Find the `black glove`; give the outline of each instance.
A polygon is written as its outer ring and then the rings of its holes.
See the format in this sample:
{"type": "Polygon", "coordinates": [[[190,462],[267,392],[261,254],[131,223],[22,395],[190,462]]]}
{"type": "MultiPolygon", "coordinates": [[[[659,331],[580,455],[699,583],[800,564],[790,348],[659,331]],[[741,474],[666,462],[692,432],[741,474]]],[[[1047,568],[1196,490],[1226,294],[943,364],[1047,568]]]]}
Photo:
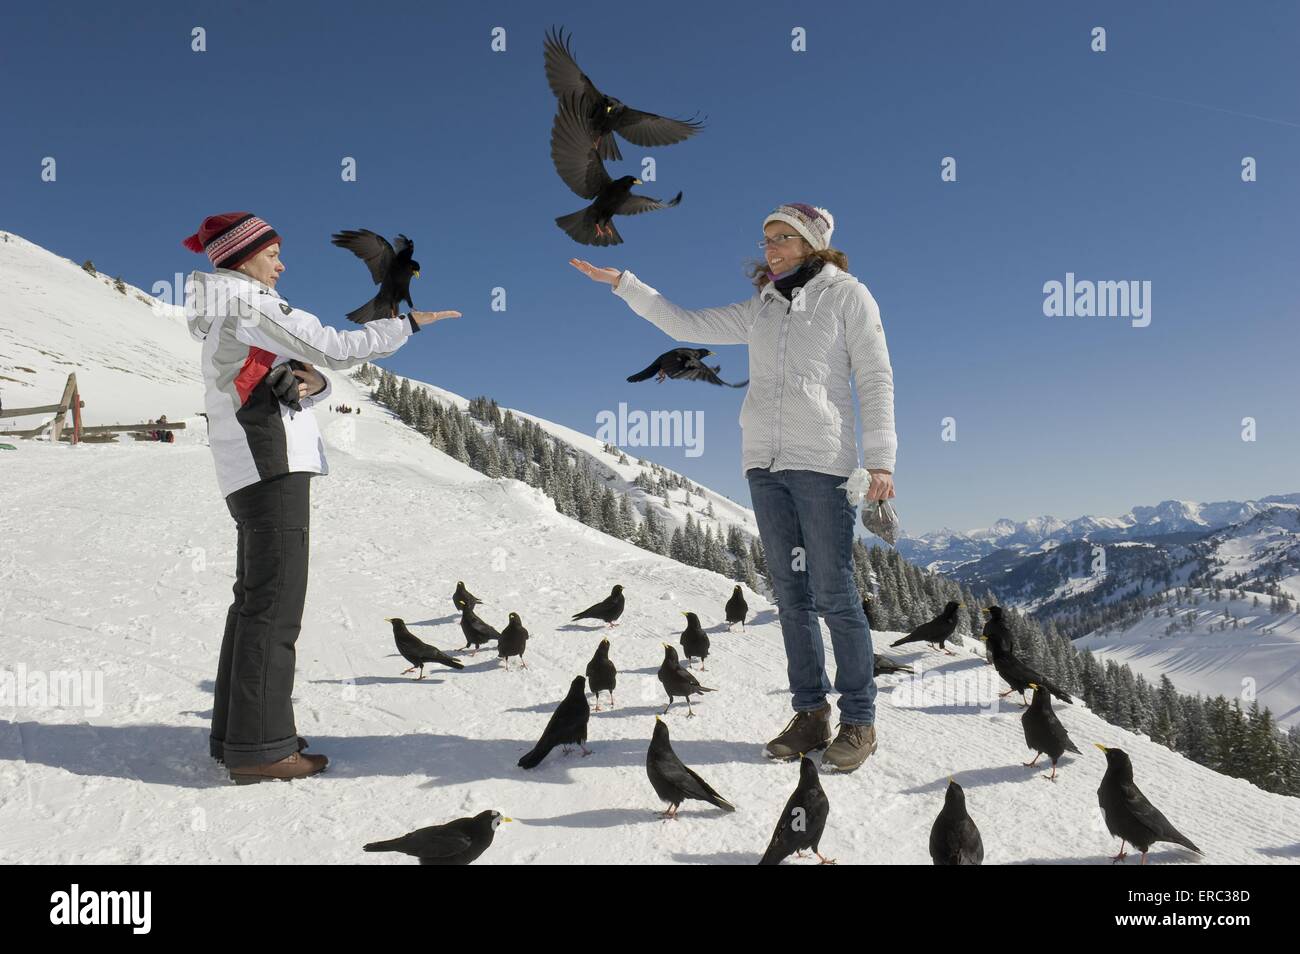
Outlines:
{"type": "Polygon", "coordinates": [[[296,411],[303,411],[298,398],[298,390],[301,380],[293,374],[293,370],[306,370],[304,365],[295,359],[290,360],[274,367],[266,376],[265,380],[267,385],[278,400],[296,411]]]}

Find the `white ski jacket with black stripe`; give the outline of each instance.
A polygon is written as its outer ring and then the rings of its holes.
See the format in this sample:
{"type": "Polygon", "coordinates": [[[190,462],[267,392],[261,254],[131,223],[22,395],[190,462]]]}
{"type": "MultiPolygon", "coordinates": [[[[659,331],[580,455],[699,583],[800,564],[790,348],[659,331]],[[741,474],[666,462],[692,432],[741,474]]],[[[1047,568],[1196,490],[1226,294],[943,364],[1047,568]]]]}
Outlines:
{"type": "Polygon", "coordinates": [[[722,307],[687,310],[673,303],[625,269],[612,291],[637,313],[677,340],[705,344],[748,344],[749,384],[739,418],[743,433],[742,473],[750,468],[803,469],[847,477],[859,466],[850,384],[856,385],[862,422],[861,468],[894,471],[897,445],[894,421],[893,376],[879,309],[866,285],[828,261],[790,301],[769,282],[748,300],[722,307]]]}
{"type": "Polygon", "coordinates": [[[314,314],[290,306],[274,289],[238,271],[218,267],[213,273],[192,271],[185,289],[187,323],[192,337],[203,342],[201,358],[209,441],[222,497],[258,481],[289,472],[329,473],[325,450],[311,407],[327,399],[333,390],[327,377],[325,389],[299,401],[303,411],[296,411],[277,400],[265,378],[272,368],[293,358],[323,368],[342,370],[395,353],[419,327],[408,315],[368,322],[358,330],[340,331],[322,324],[314,314]]]}

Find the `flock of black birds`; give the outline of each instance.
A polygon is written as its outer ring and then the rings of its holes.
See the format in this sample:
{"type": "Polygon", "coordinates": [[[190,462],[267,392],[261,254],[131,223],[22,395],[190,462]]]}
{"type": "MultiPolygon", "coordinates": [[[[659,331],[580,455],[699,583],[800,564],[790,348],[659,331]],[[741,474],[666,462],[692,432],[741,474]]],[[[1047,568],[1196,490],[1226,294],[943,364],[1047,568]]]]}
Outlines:
{"type": "MultiPolygon", "coordinates": [[[[737,808],[682,761],[672,748],[668,726],[661,718],[679,697],[686,702],[688,719],[694,717],[690,696],[716,691],[701,684],[688,664],[698,658],[702,670],[710,652],[710,640],[696,612],[683,612],[687,624],[679,639],[688,662],[684,666],[675,647],[667,642],[657,676],[668,697],[668,704],[656,720],[646,757],[646,773],[654,792],[667,807],[661,814],[667,820],[675,818],[682,802],[700,800],[729,813],[737,808]]],[[[1041,777],[1055,783],[1059,759],[1067,752],[1081,754],[1052,709],[1051,695],[1070,705],[1071,697],[1014,655],[1014,640],[1000,607],[991,606],[980,638],[989,648],[989,660],[1011,688],[1000,694],[1034,692],[1021,717],[1026,744],[1035,755],[1026,768],[1046,754],[1052,761],[1052,773],[1041,777]]],[[[1128,844],[1140,849],[1143,863],[1152,844],[1169,841],[1200,853],[1146,798],[1134,782],[1131,759],[1123,750],[1096,744],[1107,758],[1107,768],[1097,794],[1108,831],[1123,841],[1114,861],[1124,861],[1128,844]]],[[[590,713],[601,710],[600,697],[605,692],[613,709],[618,670],[610,657],[610,639],[602,638],[583,675],[574,677],[535,745],[517,761],[527,771],[539,766],[555,748],[577,746],[586,757],[590,713]]],[[[821,863],[835,863],[819,851],[829,815],[829,804],[815,761],[801,755],[799,778],[759,863],[767,866],[811,851],[821,863]]],[[[499,824],[512,820],[494,810],[422,829],[394,839],[366,844],[365,851],[396,851],[417,857],[421,864],[469,864],[489,848],[499,824]]],[[[928,850],[935,865],[983,863],[984,849],[980,831],[968,811],[963,787],[950,777],[942,807],[931,828],[928,850]]],[[[508,670],[513,657],[523,657],[529,635],[518,613],[510,612],[508,625],[499,633],[475,614],[475,608],[483,603],[459,581],[452,597],[471,656],[493,640],[508,670]]],[[[401,618],[389,618],[398,652],[422,680],[427,663],[463,670],[463,663],[412,635],[401,618]]],[[[950,600],[938,616],[918,627],[891,645],[926,642],[949,654],[945,644],[955,634],[961,603],[950,600]]],[[[572,620],[594,620],[615,627],[626,608],[623,587],[616,584],[606,598],[573,615],[572,620]]],[[[728,627],[744,626],[749,607],[738,584],[723,608],[728,627]]],[[[874,660],[876,675],[914,672],[910,668],[877,653],[874,660]]],[[[870,625],[874,625],[869,596],[862,603],[870,625]]]]}
{"type": "MultiPolygon", "coordinates": [[[[1055,783],[1059,759],[1067,752],[1081,754],[1052,709],[1051,696],[1071,705],[1073,698],[1014,654],[1014,638],[999,606],[989,606],[982,611],[988,616],[979,638],[987,645],[989,661],[1009,687],[999,698],[1018,691],[1025,709],[1021,717],[1025,742],[1035,756],[1023,765],[1031,767],[1045,754],[1051,759],[1052,772],[1041,777],[1055,783]],[[1033,689],[1032,703],[1025,700],[1025,691],[1033,689]]],[[[1098,800],[1109,832],[1123,841],[1114,862],[1126,859],[1125,847],[1130,843],[1140,849],[1143,863],[1152,844],[1166,841],[1202,853],[1152,805],[1134,783],[1131,759],[1123,750],[1095,743],[1107,756],[1107,769],[1098,790],[1098,800]]],[[[944,805],[931,830],[929,850],[934,864],[981,864],[984,856],[980,832],[967,810],[964,789],[950,778],[944,805]]],[[[939,615],[892,643],[892,647],[923,641],[952,656],[945,644],[956,631],[961,603],[950,600],[939,615]]],[[[864,599],[864,607],[871,625],[870,599],[864,599]]]]}
{"type": "Polygon", "coordinates": [[[544,45],[546,79],[558,102],[551,135],[551,157],[557,174],[576,195],[592,201],[585,208],[556,218],[556,224],[578,243],[595,246],[612,246],[624,242],[612,222],[613,215],[632,215],[677,206],[683,197],[681,191],[669,202],[631,193],[632,186],[644,184],[640,178],[627,174],[614,180],[605,169],[604,160],[622,160],[615,136],[645,149],[676,144],[695,134],[704,124],[696,119],[678,120],[633,108],[600,91],[576,63],[569,41],[562,29],[548,31],[544,45]]]}

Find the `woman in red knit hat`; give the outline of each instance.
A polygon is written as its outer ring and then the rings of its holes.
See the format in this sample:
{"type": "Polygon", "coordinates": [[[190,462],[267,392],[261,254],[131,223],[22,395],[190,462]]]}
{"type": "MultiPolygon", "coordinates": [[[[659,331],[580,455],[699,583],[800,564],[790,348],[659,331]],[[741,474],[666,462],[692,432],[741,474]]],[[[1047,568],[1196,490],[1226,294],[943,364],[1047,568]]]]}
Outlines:
{"type": "Polygon", "coordinates": [[[281,238],[267,222],[248,211],[209,216],[184,245],[209,257],[214,272],[193,271],[186,285],[186,317],[192,337],[203,342],[201,359],[210,446],[214,458],[218,487],[237,526],[236,574],[217,669],[209,752],[225,765],[236,783],[306,777],[324,769],[326,756],[303,753],[308,743],[297,734],[292,707],[296,641],[300,630],[308,574],[310,477],[328,474],[323,442],[310,407],[330,395],[330,383],[315,366],[341,370],[392,354],[425,324],[460,315],[457,311],[413,312],[367,322],[358,330],[338,331],[285,301],[274,289],[285,268],[280,256],[281,238]]]}

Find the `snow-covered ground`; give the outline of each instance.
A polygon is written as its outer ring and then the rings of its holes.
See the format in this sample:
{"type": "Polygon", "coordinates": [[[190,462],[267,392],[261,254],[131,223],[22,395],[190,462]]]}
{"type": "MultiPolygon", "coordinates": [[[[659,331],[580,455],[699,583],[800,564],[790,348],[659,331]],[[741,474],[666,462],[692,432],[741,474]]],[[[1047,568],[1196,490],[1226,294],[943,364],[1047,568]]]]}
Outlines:
{"type": "Polygon", "coordinates": [[[1091,650],[1099,659],[1128,664],[1135,672],[1156,683],[1165,674],[1181,692],[1243,699],[1243,708],[1257,695],[1261,705],[1268,706],[1279,722],[1288,725],[1300,724],[1300,615],[1294,612],[1270,613],[1268,596],[1259,594],[1260,606],[1253,606],[1254,593],[1247,590],[1245,599],[1209,600],[1208,591],[1200,590],[1200,605],[1193,606],[1185,599],[1175,611],[1178,622],[1191,622],[1191,628],[1165,634],[1172,620],[1163,610],[1157,615],[1148,613],[1121,631],[1083,637],[1075,642],[1076,648],[1091,650]],[[1239,620],[1237,629],[1218,630],[1226,611],[1239,620]]]}
{"type": "MultiPolygon", "coordinates": [[[[0,371],[6,406],[57,401],[69,366],[79,373],[89,424],[164,414],[190,423],[173,444],[134,443],[71,446],[19,440],[0,463],[0,862],[181,863],[407,863],[406,857],[362,853],[362,844],[492,807],[512,816],[480,863],[756,862],[797,776],[797,766],[765,761],[760,748],[789,718],[783,649],[772,605],[753,593],[748,633],[719,628],[731,581],[640,550],[561,516],[540,492],[513,480],[489,480],[443,455],[377,405],[346,375],[332,374],[337,401],[363,408],[360,416],[318,411],[332,473],[313,482],[312,561],[295,693],[298,728],[332,762],[326,774],[298,782],[236,787],[206,753],[212,681],[233,575],[235,528],[217,491],[202,418],[196,353],[181,324],[32,244],[0,242],[0,371]],[[699,613],[714,642],[703,682],[718,689],[698,703],[694,720],[678,705],[666,716],[677,753],[739,808],[734,814],[687,802],[676,822],[661,823],[643,759],[663,695],[655,675],[665,639],[676,639],[686,609],[699,613]],[[628,612],[610,633],[619,674],[618,708],[592,715],[589,757],[555,753],[531,773],[515,766],[607,630],[569,617],[607,594],[614,582],[626,586],[628,612]],[[499,627],[516,610],[532,633],[525,670],[503,672],[489,651],[466,659],[466,670],[405,677],[384,617],[402,615],[419,636],[447,650],[463,644],[449,595],[459,578],[487,602],[482,615],[499,627]]],[[[928,863],[927,838],[950,774],[963,784],[990,862],[1101,863],[1119,847],[1101,825],[1095,794],[1105,761],[1090,742],[1118,745],[1132,754],[1140,787],[1216,863],[1295,862],[1300,803],[1211,772],[1095,717],[1080,705],[1057,708],[1084,755],[1065,760],[1054,786],[1027,767],[1018,710],[989,707],[999,687],[979,657],[922,650],[899,654],[925,670],[921,681],[880,680],[878,753],[857,774],[824,777],[832,812],[821,850],[843,862],[928,863]]],[[[1155,862],[1195,861],[1182,850],[1157,845],[1155,862]]]]}
{"type": "MultiPolygon", "coordinates": [[[[327,773],[305,781],[236,788],[206,753],[211,681],[233,573],[234,529],[217,490],[201,429],[184,432],[177,444],[51,446],[27,441],[4,458],[0,630],[5,665],[43,674],[74,670],[102,674],[102,711],[48,707],[0,708],[0,860],[24,862],[405,862],[401,856],[363,854],[361,844],[491,807],[513,816],[482,862],[756,862],[797,775],[796,765],[769,763],[759,749],[789,718],[780,633],[770,604],[750,593],[754,621],[745,635],[718,628],[730,582],[618,542],[558,514],[538,492],[516,481],[489,481],[451,461],[371,403],[351,381],[336,379],[338,400],[364,407],[359,417],[321,416],[333,473],[313,482],[313,559],[295,689],[299,731],[332,760],[327,773]],[[715,645],[703,682],[716,688],[688,720],[680,703],[667,717],[676,751],[740,809],[733,815],[688,802],[677,822],[662,823],[644,769],[645,750],[663,697],[655,675],[664,642],[680,632],[682,610],[700,612],[715,645]],[[532,773],[516,768],[573,676],[582,672],[605,627],[568,622],[570,614],[602,597],[616,581],[627,589],[628,610],[611,637],[620,675],[616,709],[592,714],[589,756],[554,754],[532,773]],[[463,644],[449,597],[457,578],[488,602],[483,615],[498,626],[517,610],[532,633],[526,670],[506,672],[482,652],[460,672],[434,670],[422,683],[404,675],[384,616],[403,615],[422,638],[448,649],[463,644]]],[[[927,835],[950,774],[963,783],[990,862],[1101,862],[1118,847],[1100,825],[1095,791],[1105,764],[1093,741],[1128,749],[1147,794],[1218,863],[1294,861],[1300,803],[1216,774],[1095,717],[1080,705],[1057,708],[1084,754],[1064,763],[1056,785],[1026,767],[1018,710],[986,711],[998,688],[977,656],[919,650],[902,657],[932,668],[923,686],[882,679],[878,715],[881,750],[856,774],[823,778],[833,808],[823,851],[843,862],[927,863],[927,835]]],[[[1156,862],[1195,860],[1176,848],[1156,848],[1156,862]]]]}

